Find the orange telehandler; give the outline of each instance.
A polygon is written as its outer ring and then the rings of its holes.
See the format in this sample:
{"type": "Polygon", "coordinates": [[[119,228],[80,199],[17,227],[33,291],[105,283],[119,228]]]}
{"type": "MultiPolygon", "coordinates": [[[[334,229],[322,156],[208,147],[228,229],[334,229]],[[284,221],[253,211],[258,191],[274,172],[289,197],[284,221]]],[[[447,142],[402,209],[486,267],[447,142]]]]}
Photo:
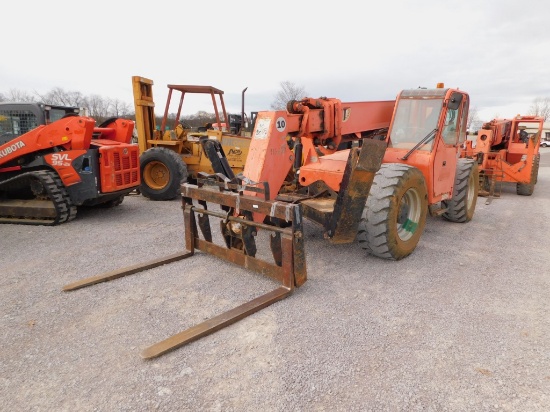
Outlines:
{"type": "Polygon", "coordinates": [[[480,170],[480,184],[481,188],[480,195],[488,196],[487,203],[491,202],[492,196],[499,196],[498,191],[495,195],[495,188],[497,184],[508,183],[515,183],[517,195],[529,196],[533,194],[535,185],[537,181],[540,158],[539,147],[544,122],[544,118],[536,116],[524,116],[518,115],[512,119],[494,119],[484,124],[478,133],[475,146],[472,141],[468,141],[463,155],[477,160],[480,170]]]}
{"type": "Polygon", "coordinates": [[[334,98],[305,99],[289,102],[286,111],[258,112],[244,173],[236,176],[227,170],[199,177],[197,184],[184,183],[182,187],[186,250],[160,259],[81,280],[63,287],[68,291],[117,278],[192,256],[195,249],[210,253],[278,280],[282,284],[277,289],[145,349],[141,355],[146,358],[155,357],[215,331],[288,296],[307,279],[303,229],[303,219],[307,218],[323,227],[327,239],[334,243],[353,243],[356,239],[370,254],[387,259],[402,259],[414,250],[424,228],[427,213],[442,215],[450,221],[467,222],[473,217],[477,196],[478,168],[473,159],[459,158],[465,138],[469,101],[468,93],[441,86],[437,88],[403,90],[394,101],[344,103],[334,98]],[[259,231],[268,232],[272,259],[258,251],[255,239],[259,231]],[[223,244],[215,244],[210,221],[211,217],[219,220],[223,244]]]}

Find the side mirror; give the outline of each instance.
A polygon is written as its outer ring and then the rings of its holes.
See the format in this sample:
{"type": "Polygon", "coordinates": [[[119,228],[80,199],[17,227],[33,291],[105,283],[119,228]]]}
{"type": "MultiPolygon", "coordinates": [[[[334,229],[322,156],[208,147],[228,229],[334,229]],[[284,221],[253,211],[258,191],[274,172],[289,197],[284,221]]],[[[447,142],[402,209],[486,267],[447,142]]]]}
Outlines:
{"type": "Polygon", "coordinates": [[[456,93],[456,92],[452,94],[450,99],[448,103],[448,108],[452,110],[456,110],[459,108],[463,98],[463,95],[460,93],[456,93]]]}

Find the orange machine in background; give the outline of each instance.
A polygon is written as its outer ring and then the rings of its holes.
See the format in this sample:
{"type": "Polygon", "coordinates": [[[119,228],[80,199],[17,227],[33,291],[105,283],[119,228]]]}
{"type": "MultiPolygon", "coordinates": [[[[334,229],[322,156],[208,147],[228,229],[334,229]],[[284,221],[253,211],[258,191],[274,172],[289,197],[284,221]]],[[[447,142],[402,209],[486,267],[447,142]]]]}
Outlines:
{"type": "Polygon", "coordinates": [[[131,143],[134,121],[112,118],[96,127],[94,118],[82,116],[70,111],[60,119],[36,126],[37,118],[34,104],[26,104],[15,108],[0,110],[0,128],[3,132],[0,137],[0,223],[43,225],[55,225],[67,222],[75,218],[78,206],[94,206],[111,207],[121,204],[125,195],[138,188],[140,183],[139,154],[137,146],[131,143]]]}
{"type": "Polygon", "coordinates": [[[517,195],[529,196],[533,193],[537,179],[540,159],[539,146],[544,121],[544,117],[532,116],[522,116],[518,115],[512,119],[494,119],[484,124],[479,132],[474,146],[472,141],[468,141],[464,155],[476,159],[480,168],[480,175],[481,195],[493,197],[499,195],[497,184],[508,183],[515,183],[517,195]]]}

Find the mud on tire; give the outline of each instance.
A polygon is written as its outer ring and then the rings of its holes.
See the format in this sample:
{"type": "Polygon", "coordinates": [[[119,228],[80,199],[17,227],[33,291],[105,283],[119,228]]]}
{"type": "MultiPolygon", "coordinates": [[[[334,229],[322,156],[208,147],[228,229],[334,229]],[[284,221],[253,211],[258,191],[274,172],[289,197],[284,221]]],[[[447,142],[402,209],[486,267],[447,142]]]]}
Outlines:
{"type": "Polygon", "coordinates": [[[447,220],[455,222],[464,223],[470,221],[473,217],[475,210],[478,195],[479,185],[479,173],[477,163],[472,159],[458,159],[452,199],[442,201],[442,207],[448,210],[442,215],[447,220]]]}
{"type": "Polygon", "coordinates": [[[411,254],[417,246],[425,225],[427,213],[427,191],[424,176],[417,168],[403,164],[391,163],[382,165],[375,177],[370,191],[359,227],[357,239],[361,247],[371,254],[384,259],[399,260],[411,254]]]}

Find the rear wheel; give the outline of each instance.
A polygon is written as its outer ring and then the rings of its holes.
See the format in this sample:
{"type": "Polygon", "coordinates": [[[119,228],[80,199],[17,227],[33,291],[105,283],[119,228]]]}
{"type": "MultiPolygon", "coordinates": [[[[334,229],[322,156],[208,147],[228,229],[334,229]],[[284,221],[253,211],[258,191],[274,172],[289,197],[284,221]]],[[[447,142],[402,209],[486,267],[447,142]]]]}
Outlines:
{"type": "Polygon", "coordinates": [[[427,191],[424,176],[417,168],[403,164],[383,164],[375,177],[367,200],[363,218],[360,223],[357,238],[360,246],[371,254],[385,259],[400,260],[413,252],[417,245],[425,226],[427,211],[427,191]]]}
{"type": "Polygon", "coordinates": [[[451,199],[442,201],[442,207],[448,209],[442,216],[449,221],[464,223],[470,221],[473,217],[475,210],[478,195],[479,185],[479,173],[477,163],[472,159],[459,159],[458,161],[453,192],[453,196],[451,199]]]}
{"type": "Polygon", "coordinates": [[[517,183],[516,188],[516,194],[524,196],[529,196],[533,194],[535,185],[538,179],[538,174],[540,159],[540,154],[536,154],[533,159],[532,169],[530,177],[530,182],[526,184],[524,183],[517,183]]]}
{"type": "Polygon", "coordinates": [[[140,165],[142,181],[140,189],[142,195],[152,200],[168,200],[175,199],[180,193],[180,185],[187,181],[188,174],[186,165],[179,154],[169,149],[160,147],[156,147],[148,150],[143,153],[140,158],[140,165]]]}

